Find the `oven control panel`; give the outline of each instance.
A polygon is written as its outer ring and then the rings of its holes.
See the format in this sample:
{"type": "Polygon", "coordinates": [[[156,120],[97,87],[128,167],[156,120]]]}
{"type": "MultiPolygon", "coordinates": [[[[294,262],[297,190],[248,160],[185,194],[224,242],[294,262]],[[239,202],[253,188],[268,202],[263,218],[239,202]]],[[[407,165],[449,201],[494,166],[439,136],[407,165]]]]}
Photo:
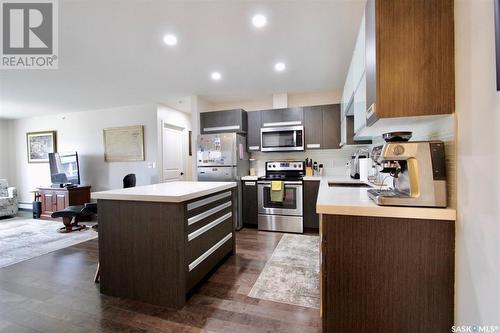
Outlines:
{"type": "Polygon", "coordinates": [[[284,161],[280,162],[274,161],[276,162],[266,162],[266,170],[269,171],[300,171],[304,169],[304,161],[284,161]]]}

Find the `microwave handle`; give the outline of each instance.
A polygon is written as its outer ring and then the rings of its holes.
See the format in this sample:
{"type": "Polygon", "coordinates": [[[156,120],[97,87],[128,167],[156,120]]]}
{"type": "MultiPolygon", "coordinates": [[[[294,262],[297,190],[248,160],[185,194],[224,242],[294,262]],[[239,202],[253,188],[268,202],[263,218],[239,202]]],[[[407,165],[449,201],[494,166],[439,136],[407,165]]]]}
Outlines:
{"type": "Polygon", "coordinates": [[[293,137],[294,143],[294,147],[297,147],[297,131],[295,131],[297,130],[293,131],[293,137]]]}

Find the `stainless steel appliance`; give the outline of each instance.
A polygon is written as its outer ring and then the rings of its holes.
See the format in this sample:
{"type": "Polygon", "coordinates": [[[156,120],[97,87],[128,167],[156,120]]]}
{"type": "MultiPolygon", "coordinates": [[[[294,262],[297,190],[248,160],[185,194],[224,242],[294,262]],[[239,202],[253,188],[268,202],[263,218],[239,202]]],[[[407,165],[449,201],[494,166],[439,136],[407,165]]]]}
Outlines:
{"type": "Polygon", "coordinates": [[[284,127],[279,127],[261,128],[261,151],[265,152],[288,151],[304,151],[304,126],[282,126],[284,127]]]}
{"type": "Polygon", "coordinates": [[[380,167],[380,172],[387,173],[394,178],[392,188],[383,190],[373,189],[368,190],[368,195],[379,205],[408,206],[441,207],[447,207],[446,171],[445,162],[445,150],[443,141],[432,141],[410,142],[402,141],[400,137],[397,141],[390,141],[382,146],[375,147],[372,154],[372,158],[380,167]]]}
{"type": "Polygon", "coordinates": [[[305,166],[303,161],[280,161],[278,162],[266,162],[266,176],[258,178],[258,230],[279,231],[284,232],[303,233],[303,179],[305,166]],[[271,187],[272,181],[282,181],[284,196],[282,201],[278,202],[272,201],[271,194],[271,187]]]}
{"type": "Polygon", "coordinates": [[[369,158],[369,150],[365,148],[361,149],[359,149],[351,156],[350,169],[350,174],[351,178],[356,179],[360,179],[360,159],[364,159],[369,158]]]}
{"type": "Polygon", "coordinates": [[[248,175],[249,167],[248,155],[246,151],[246,136],[234,133],[222,133],[220,134],[213,134],[201,135],[198,139],[197,162],[197,175],[199,181],[235,181],[238,185],[238,195],[236,227],[238,230],[242,228],[242,213],[241,209],[242,199],[242,190],[240,180],[242,176],[248,175]]]}

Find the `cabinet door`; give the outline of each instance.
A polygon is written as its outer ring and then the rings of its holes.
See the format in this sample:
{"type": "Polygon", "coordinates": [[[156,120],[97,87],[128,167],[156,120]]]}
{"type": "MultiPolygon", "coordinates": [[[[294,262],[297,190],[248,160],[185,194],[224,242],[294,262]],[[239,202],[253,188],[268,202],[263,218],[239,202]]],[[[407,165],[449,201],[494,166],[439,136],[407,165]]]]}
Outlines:
{"type": "Polygon", "coordinates": [[[290,126],[299,125],[303,125],[303,107],[292,107],[294,108],[289,108],[269,110],[262,111],[262,121],[263,127],[285,126],[290,125],[290,126]]]}
{"type": "Polygon", "coordinates": [[[333,105],[326,105],[322,107],[323,113],[322,130],[323,142],[322,149],[336,149],[340,148],[341,135],[340,130],[340,104],[335,104],[333,105]]]}
{"type": "Polygon", "coordinates": [[[258,215],[257,192],[257,181],[243,181],[242,209],[243,221],[243,225],[256,226],[258,223],[258,215]]]}
{"type": "Polygon", "coordinates": [[[319,216],[316,212],[316,205],[319,189],[320,181],[304,181],[304,227],[307,228],[319,229],[319,216]]]}
{"type": "Polygon", "coordinates": [[[306,149],[321,149],[323,141],[323,129],[322,125],[323,119],[323,106],[312,106],[310,107],[304,107],[305,138],[306,149]]]}
{"type": "Polygon", "coordinates": [[[68,193],[64,191],[59,191],[61,192],[55,192],[55,198],[54,202],[55,210],[58,211],[63,210],[67,207],[69,206],[68,203],[68,193]]]}
{"type": "Polygon", "coordinates": [[[51,191],[45,191],[41,192],[42,213],[44,215],[50,216],[53,213],[54,209],[54,204],[55,200],[54,197],[54,193],[51,191]]]}
{"type": "Polygon", "coordinates": [[[252,112],[247,112],[248,125],[247,138],[247,145],[249,151],[259,151],[261,143],[260,131],[262,124],[261,111],[254,111],[252,112]]]}
{"type": "Polygon", "coordinates": [[[210,112],[206,112],[200,113],[200,127],[201,133],[206,134],[214,133],[235,132],[246,132],[247,126],[246,111],[240,109],[231,110],[210,112]]]}
{"type": "MultiPolygon", "coordinates": [[[[376,75],[377,77],[376,68],[376,36],[375,13],[375,0],[368,0],[365,9],[365,48],[366,66],[365,71],[366,79],[366,101],[367,109],[370,109],[376,102],[376,94],[377,84],[376,75]]],[[[368,125],[370,125],[377,119],[374,119],[369,121],[368,125]]]]}
{"type": "Polygon", "coordinates": [[[366,98],[366,75],[363,76],[355,93],[354,98],[354,134],[358,133],[361,129],[365,127],[366,123],[366,111],[367,107],[366,98]]]}

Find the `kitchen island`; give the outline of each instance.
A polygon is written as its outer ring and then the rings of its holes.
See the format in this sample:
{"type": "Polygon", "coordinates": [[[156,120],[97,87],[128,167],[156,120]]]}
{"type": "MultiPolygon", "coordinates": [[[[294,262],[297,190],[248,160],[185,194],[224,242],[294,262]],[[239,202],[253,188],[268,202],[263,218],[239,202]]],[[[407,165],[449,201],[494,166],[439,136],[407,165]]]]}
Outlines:
{"type": "Polygon", "coordinates": [[[236,182],[171,182],[132,188],[92,193],[92,198],[97,200],[99,217],[99,240],[100,290],[103,294],[137,300],[152,304],[180,308],[185,304],[188,292],[202,280],[227,257],[235,253],[235,244],[234,229],[236,215],[236,182]]]}
{"type": "Polygon", "coordinates": [[[377,206],[368,196],[367,190],[371,185],[364,186],[357,181],[351,186],[330,186],[331,180],[326,177],[321,180],[316,208],[320,218],[321,256],[321,307],[323,315],[323,332],[447,332],[454,323],[454,245],[456,210],[451,208],[377,206]]]}

